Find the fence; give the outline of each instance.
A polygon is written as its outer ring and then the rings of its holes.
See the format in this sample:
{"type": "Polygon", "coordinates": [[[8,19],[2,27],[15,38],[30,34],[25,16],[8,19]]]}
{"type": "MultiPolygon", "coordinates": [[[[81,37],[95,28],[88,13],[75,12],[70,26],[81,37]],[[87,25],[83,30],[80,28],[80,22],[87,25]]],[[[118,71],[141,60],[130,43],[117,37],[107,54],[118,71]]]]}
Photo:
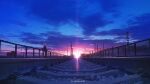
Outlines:
{"type": "Polygon", "coordinates": [[[40,48],[33,47],[19,44],[13,43],[8,41],[0,40],[0,57],[15,57],[24,58],[28,58],[33,57],[31,58],[44,57],[57,56],[61,56],[63,55],[55,52],[53,52],[49,50],[45,51],[44,49],[40,48]]]}
{"type": "MultiPolygon", "coordinates": [[[[150,56],[150,39],[145,39],[147,40],[138,41],[134,43],[131,43],[129,44],[116,47],[105,49],[92,54],[90,54],[90,55],[102,57],[130,57],[134,56],[132,57],[139,56],[150,56]]],[[[88,54],[87,56],[89,56],[88,54]]]]}

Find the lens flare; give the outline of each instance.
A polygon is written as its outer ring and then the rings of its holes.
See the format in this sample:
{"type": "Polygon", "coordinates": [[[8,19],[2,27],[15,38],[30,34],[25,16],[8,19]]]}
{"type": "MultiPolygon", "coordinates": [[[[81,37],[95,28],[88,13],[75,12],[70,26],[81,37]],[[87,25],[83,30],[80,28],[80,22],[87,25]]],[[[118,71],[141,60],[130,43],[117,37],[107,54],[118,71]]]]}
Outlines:
{"type": "Polygon", "coordinates": [[[79,59],[82,53],[81,51],[77,50],[74,52],[74,58],[79,59]]]}

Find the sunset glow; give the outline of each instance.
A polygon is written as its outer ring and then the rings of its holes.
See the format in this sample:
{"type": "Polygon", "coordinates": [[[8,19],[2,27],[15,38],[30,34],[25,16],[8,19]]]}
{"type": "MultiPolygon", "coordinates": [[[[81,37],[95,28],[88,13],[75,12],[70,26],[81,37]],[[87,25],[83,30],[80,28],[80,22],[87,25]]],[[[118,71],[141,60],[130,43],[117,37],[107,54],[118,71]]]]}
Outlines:
{"type": "Polygon", "coordinates": [[[78,51],[78,50],[74,52],[74,57],[78,59],[78,57],[79,59],[81,55],[81,51],[78,51]]]}
{"type": "Polygon", "coordinates": [[[84,49],[80,48],[75,48],[74,51],[73,55],[74,53],[74,58],[78,59],[79,57],[80,59],[81,54],[84,53],[84,49]]]}

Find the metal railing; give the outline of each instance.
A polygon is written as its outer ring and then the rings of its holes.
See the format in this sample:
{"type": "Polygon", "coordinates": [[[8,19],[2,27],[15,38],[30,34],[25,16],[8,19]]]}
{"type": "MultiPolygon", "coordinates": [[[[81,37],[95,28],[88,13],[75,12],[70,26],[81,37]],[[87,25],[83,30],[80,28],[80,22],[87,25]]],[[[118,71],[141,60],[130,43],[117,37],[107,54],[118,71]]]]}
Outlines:
{"type": "Polygon", "coordinates": [[[7,58],[12,57],[26,58],[30,58],[30,57],[34,58],[45,57],[58,56],[62,56],[62,54],[55,52],[54,52],[50,50],[45,51],[43,48],[40,48],[29,46],[19,44],[10,42],[8,41],[0,40],[0,57],[9,57],[7,58]]]}
{"type": "Polygon", "coordinates": [[[150,56],[150,39],[146,39],[146,40],[139,41],[125,45],[120,46],[116,47],[109,48],[96,52],[92,54],[86,55],[88,56],[92,56],[90,55],[101,57],[131,57],[146,56],[150,56]]]}

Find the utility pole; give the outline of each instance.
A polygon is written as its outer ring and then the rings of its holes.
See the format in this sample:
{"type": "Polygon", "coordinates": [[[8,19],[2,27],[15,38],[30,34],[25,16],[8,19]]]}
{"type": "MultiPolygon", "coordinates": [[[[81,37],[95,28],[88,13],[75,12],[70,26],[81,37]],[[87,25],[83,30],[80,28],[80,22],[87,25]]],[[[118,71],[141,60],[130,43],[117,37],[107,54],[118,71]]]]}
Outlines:
{"type": "Polygon", "coordinates": [[[96,51],[96,41],[94,44],[94,54],[96,51]]]}
{"type": "Polygon", "coordinates": [[[70,55],[73,56],[73,46],[71,41],[70,50],[71,48],[70,55]]]}
{"type": "Polygon", "coordinates": [[[98,43],[96,43],[95,46],[95,52],[98,52],[98,43]]]}
{"type": "Polygon", "coordinates": [[[69,56],[68,51],[68,46],[67,49],[67,56],[69,56]]]}
{"type": "Polygon", "coordinates": [[[105,45],[103,40],[102,47],[103,45],[103,51],[105,49],[105,45]]]}
{"type": "Polygon", "coordinates": [[[47,52],[48,50],[46,45],[44,45],[43,48],[43,53],[44,57],[47,57],[47,52]]]}
{"type": "Polygon", "coordinates": [[[98,45],[98,42],[95,42],[94,45],[94,52],[98,52],[98,47],[99,49],[98,45]]]}
{"type": "Polygon", "coordinates": [[[103,40],[102,45],[103,48],[102,51],[103,57],[105,55],[104,48],[105,50],[105,45],[103,40]]]}
{"type": "Polygon", "coordinates": [[[99,44],[97,42],[97,53],[99,50],[99,44]]]}
{"type": "Polygon", "coordinates": [[[128,46],[130,42],[129,33],[129,32],[126,32],[126,42],[128,46]]]}

